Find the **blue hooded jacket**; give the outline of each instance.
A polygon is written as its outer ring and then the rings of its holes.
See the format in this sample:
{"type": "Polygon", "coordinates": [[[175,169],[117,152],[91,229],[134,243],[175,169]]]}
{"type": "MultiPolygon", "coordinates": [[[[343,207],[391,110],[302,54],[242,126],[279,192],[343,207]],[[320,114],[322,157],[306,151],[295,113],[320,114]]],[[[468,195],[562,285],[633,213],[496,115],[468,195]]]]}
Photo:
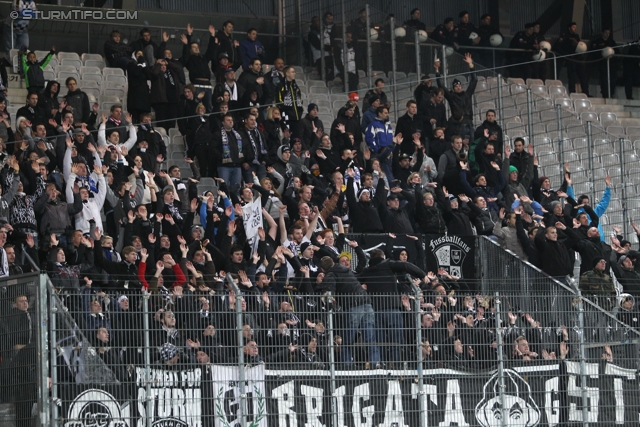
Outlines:
{"type": "Polygon", "coordinates": [[[370,149],[377,153],[382,148],[393,145],[394,133],[389,120],[383,121],[377,117],[368,126],[365,133],[365,140],[370,149]]]}
{"type": "MultiPolygon", "coordinates": [[[[606,211],[608,207],[611,197],[611,187],[606,187],[604,191],[603,195],[600,201],[597,206],[593,208],[596,215],[600,218],[606,211]]],[[[605,236],[601,220],[598,225],[598,229],[601,237],[601,241],[605,242],[605,236]]],[[[577,200],[572,186],[567,186],[567,195],[577,200]]],[[[585,211],[581,207],[578,211],[578,215],[585,211]]],[[[591,224],[591,220],[589,216],[589,220],[591,224]]]]}

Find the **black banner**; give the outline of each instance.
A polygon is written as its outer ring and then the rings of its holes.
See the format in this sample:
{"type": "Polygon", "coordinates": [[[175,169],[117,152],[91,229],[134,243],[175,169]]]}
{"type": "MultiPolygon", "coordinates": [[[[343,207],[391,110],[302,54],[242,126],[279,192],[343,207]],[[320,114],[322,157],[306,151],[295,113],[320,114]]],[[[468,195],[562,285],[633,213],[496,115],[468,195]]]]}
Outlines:
{"type": "Polygon", "coordinates": [[[475,278],[475,236],[424,235],[425,249],[428,269],[435,272],[438,268],[442,268],[450,274],[461,278],[470,280],[475,278]]]}
{"type": "MultiPolygon", "coordinates": [[[[117,386],[59,385],[65,427],[145,427],[149,416],[153,427],[192,426],[240,427],[243,404],[246,409],[247,427],[418,427],[421,415],[425,426],[501,426],[501,417],[506,417],[508,425],[520,427],[582,425],[583,416],[580,362],[555,362],[533,362],[505,368],[503,396],[499,395],[500,383],[497,371],[471,373],[447,368],[423,370],[424,381],[421,389],[416,370],[337,371],[334,394],[329,371],[322,370],[269,370],[263,365],[242,368],[226,366],[207,366],[178,370],[151,369],[148,378],[144,367],[136,368],[136,382],[117,386]]],[[[604,362],[586,363],[587,387],[583,394],[587,401],[586,414],[589,423],[604,425],[637,426],[640,413],[640,391],[637,371],[604,362]]]]}

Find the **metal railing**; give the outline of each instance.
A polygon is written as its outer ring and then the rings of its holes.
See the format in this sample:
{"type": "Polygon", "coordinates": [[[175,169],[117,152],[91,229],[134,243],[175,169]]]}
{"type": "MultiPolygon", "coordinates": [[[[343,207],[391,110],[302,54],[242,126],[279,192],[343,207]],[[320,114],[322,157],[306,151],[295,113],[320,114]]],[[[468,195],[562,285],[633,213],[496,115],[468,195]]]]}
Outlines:
{"type": "MultiPolygon", "coordinates": [[[[434,295],[415,288],[401,295],[370,295],[371,303],[351,295],[267,294],[274,307],[267,309],[263,296],[236,283],[236,290],[203,297],[186,290],[179,299],[176,292],[140,299],[140,309],[129,308],[150,321],[148,328],[136,329],[115,321],[119,310],[102,312],[112,320],[108,335],[82,326],[86,313],[67,308],[55,311],[57,341],[63,344],[64,328],[74,327],[76,342],[62,345],[63,353],[71,352],[73,364],[57,356],[54,371],[75,370],[75,380],[53,381],[58,411],[50,425],[74,425],[104,417],[128,425],[153,425],[170,422],[196,426],[207,425],[277,426],[285,424],[313,422],[332,426],[351,425],[360,419],[385,425],[436,425],[441,422],[474,425],[501,425],[501,417],[506,417],[505,425],[527,425],[514,412],[519,407],[531,419],[604,425],[632,422],[638,402],[637,340],[598,339],[574,295],[553,296],[563,300],[565,323],[555,324],[556,308],[529,310],[511,305],[520,295],[496,291],[496,295],[434,295]],[[151,354],[151,363],[126,363],[122,358],[122,336],[135,332],[144,336],[142,352],[151,354]],[[217,317],[199,324],[202,308],[188,309],[187,299],[197,300],[204,298],[219,309],[208,313],[217,317]]],[[[537,298],[546,300],[552,296],[541,293],[537,298]]],[[[129,301],[141,296],[130,292],[129,301]]]]}
{"type": "MultiPolygon", "coordinates": [[[[23,403],[38,403],[37,416],[44,425],[85,425],[105,418],[124,426],[176,423],[191,426],[220,425],[265,426],[314,422],[332,426],[351,425],[360,419],[382,425],[434,425],[444,422],[474,425],[531,425],[516,421],[515,401],[530,419],[545,424],[567,422],[596,425],[633,423],[640,403],[638,368],[638,330],[628,324],[637,317],[638,309],[616,303],[610,312],[603,309],[605,302],[582,297],[572,286],[553,279],[483,237],[425,236],[348,235],[367,254],[372,247],[386,249],[432,271],[452,260],[464,263],[465,257],[442,258],[442,244],[452,253],[470,244],[469,260],[476,265],[475,275],[465,277],[468,289],[439,273],[428,278],[400,275],[381,278],[399,291],[393,294],[378,291],[362,277],[358,279],[367,289],[366,294],[338,287],[332,292],[308,290],[317,280],[276,274],[262,289],[231,273],[207,283],[207,289],[177,286],[148,294],[137,290],[91,288],[54,289],[47,277],[34,274],[11,277],[1,288],[5,307],[22,294],[30,295],[33,332],[39,339],[32,356],[6,357],[7,345],[21,329],[3,315],[0,338],[3,343],[3,389],[23,403]],[[27,365],[35,375],[25,382],[20,373],[27,365]]],[[[26,413],[17,399],[18,414],[26,413]]]]}

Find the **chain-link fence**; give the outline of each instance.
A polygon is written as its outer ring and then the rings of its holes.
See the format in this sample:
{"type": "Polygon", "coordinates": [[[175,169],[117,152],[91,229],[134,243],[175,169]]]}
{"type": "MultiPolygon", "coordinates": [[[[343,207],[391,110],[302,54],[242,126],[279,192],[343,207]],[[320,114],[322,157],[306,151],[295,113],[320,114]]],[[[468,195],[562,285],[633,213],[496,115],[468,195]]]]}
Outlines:
{"type": "Polygon", "coordinates": [[[40,274],[25,274],[9,278],[5,277],[0,282],[0,406],[3,418],[17,426],[32,425],[31,420],[38,420],[38,423],[45,423],[48,418],[48,386],[49,366],[47,357],[49,346],[48,338],[45,276],[42,280],[40,274]]]}
{"type": "Polygon", "coordinates": [[[588,422],[600,425],[633,425],[638,415],[637,344],[613,318],[608,328],[618,330],[605,335],[607,326],[595,324],[585,302],[571,293],[550,295],[540,291],[534,298],[541,303],[527,303],[519,292],[439,294],[400,277],[379,277],[383,282],[408,281],[397,294],[377,293],[373,281],[359,280],[368,291],[344,291],[348,277],[336,282],[335,292],[307,294],[298,289],[316,280],[287,281],[288,292],[276,292],[278,278],[263,288],[246,288],[243,277],[228,276],[226,290],[215,293],[186,288],[146,296],[132,291],[98,293],[87,288],[79,294],[54,299],[56,348],[51,357],[58,376],[53,382],[58,424],[79,425],[107,419],[122,425],[267,426],[314,424],[343,426],[348,425],[421,426],[456,423],[460,425],[552,425],[588,422]],[[541,302],[552,298],[559,301],[552,306],[541,302]],[[88,309],[76,305],[89,298],[88,309]],[[136,334],[137,341],[127,341],[136,334]]]}

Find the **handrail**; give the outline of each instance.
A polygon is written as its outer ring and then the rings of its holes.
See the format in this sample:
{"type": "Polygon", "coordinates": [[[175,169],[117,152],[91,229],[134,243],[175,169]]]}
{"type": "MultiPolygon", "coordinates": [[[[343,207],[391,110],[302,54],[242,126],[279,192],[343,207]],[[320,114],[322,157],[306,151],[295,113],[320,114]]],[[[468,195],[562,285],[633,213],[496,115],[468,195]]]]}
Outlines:
{"type": "Polygon", "coordinates": [[[504,249],[495,241],[486,236],[481,236],[484,242],[488,242],[495,246],[513,258],[518,262],[525,264],[529,268],[543,276],[564,290],[572,294],[581,301],[589,306],[596,311],[598,311],[621,325],[625,326],[639,337],[640,337],[640,331],[619,320],[617,317],[582,295],[579,291],[568,286],[549,275],[527,261],[521,259],[511,251],[504,249]]]}

